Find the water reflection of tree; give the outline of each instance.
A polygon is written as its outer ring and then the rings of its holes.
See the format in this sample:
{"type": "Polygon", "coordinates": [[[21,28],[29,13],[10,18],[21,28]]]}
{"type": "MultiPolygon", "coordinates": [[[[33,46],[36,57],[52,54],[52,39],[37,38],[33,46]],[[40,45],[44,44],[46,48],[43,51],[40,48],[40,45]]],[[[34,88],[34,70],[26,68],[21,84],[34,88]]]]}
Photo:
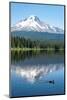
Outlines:
{"type": "Polygon", "coordinates": [[[40,56],[51,55],[49,56],[56,54],[56,53],[63,54],[56,51],[54,51],[50,52],[52,51],[42,50],[32,50],[30,51],[11,51],[11,63],[14,63],[24,61],[26,59],[34,58],[40,56]]]}

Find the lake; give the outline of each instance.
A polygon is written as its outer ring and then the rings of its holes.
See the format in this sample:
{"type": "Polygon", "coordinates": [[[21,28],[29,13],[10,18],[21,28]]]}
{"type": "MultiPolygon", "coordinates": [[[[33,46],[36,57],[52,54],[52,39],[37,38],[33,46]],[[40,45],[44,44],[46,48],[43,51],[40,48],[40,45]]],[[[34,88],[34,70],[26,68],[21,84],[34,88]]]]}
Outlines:
{"type": "Polygon", "coordinates": [[[10,95],[11,97],[26,96],[34,96],[49,95],[64,94],[64,66],[65,68],[64,63],[64,54],[62,53],[56,53],[44,51],[24,51],[26,52],[20,51],[21,52],[17,51],[12,51],[11,54],[11,62],[10,79],[10,95]]]}

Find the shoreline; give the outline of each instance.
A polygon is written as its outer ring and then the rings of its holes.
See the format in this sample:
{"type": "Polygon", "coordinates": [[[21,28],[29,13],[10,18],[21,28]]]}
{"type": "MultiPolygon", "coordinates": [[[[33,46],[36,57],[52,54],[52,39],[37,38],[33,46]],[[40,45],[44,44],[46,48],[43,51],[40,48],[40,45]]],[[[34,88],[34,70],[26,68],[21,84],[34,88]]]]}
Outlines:
{"type": "Polygon", "coordinates": [[[53,51],[57,50],[60,51],[64,51],[64,49],[62,48],[58,49],[52,48],[11,48],[11,51],[42,51],[40,50],[49,51],[53,51]]]}

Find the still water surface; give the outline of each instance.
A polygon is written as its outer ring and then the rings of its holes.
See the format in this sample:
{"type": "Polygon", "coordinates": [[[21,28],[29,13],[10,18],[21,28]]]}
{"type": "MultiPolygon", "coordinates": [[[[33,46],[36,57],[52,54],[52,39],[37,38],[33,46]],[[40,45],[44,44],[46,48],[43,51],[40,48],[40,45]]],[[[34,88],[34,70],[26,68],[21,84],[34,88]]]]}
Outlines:
{"type": "Polygon", "coordinates": [[[41,51],[34,52],[30,51],[25,51],[27,52],[12,52],[11,55],[11,77],[10,81],[11,85],[10,83],[11,89],[11,97],[24,96],[28,96],[45,95],[62,94],[64,94],[64,54],[58,53],[60,54],[56,53],[46,53],[43,51],[39,52],[41,51]]]}

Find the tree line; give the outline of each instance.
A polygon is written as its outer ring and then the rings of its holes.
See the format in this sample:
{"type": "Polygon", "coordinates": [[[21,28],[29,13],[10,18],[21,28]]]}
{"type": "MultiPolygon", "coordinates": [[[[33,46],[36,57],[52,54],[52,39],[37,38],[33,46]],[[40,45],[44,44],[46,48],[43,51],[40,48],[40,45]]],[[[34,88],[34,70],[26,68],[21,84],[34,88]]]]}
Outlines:
{"type": "Polygon", "coordinates": [[[17,37],[13,36],[11,36],[11,48],[44,48],[42,49],[50,48],[54,48],[56,50],[60,49],[64,49],[64,42],[62,41],[50,40],[46,40],[42,41],[29,39],[22,37],[15,36],[17,37]]]}

